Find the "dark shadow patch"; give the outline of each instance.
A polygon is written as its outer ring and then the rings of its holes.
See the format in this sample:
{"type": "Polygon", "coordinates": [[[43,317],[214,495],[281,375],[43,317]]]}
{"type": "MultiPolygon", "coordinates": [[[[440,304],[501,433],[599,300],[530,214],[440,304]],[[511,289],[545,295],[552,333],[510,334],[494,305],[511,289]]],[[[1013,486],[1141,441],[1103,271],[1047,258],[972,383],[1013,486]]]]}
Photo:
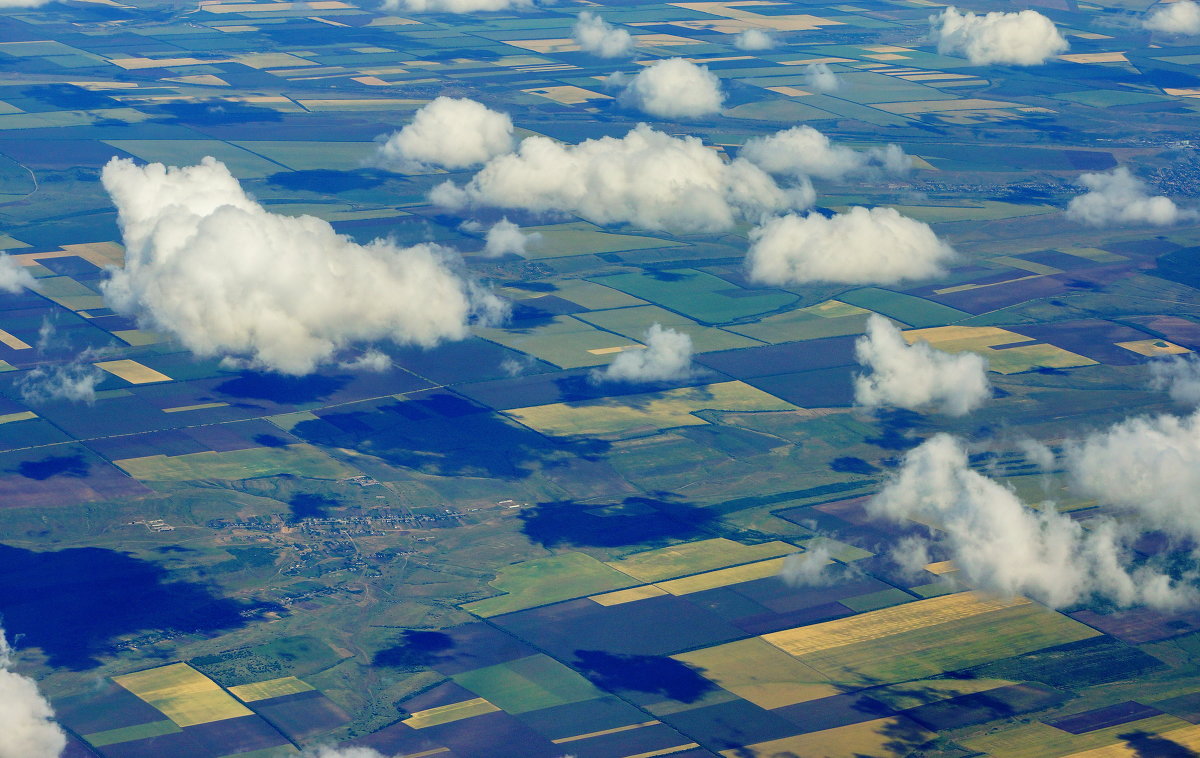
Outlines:
{"type": "Polygon", "coordinates": [[[17,467],[17,473],[25,478],[43,481],[56,476],[83,478],[89,476],[89,467],[80,454],[65,456],[51,456],[35,461],[22,461],[17,467]]]}
{"type": "Polygon", "coordinates": [[[321,519],[329,517],[329,508],[336,508],[342,504],[337,499],[323,495],[308,493],[297,493],[291,497],[288,503],[289,508],[293,520],[312,519],[321,519]]]}
{"type": "Polygon", "coordinates": [[[606,505],[584,504],[571,501],[551,501],[521,510],[522,532],[532,541],[547,547],[564,545],[606,547],[647,544],[694,537],[717,518],[710,510],[689,504],[649,497],[628,497],[619,503],[606,505]]]}
{"type": "Polygon", "coordinates": [[[902,409],[879,409],[874,413],[880,432],[877,436],[863,439],[866,443],[871,444],[886,450],[902,451],[910,449],[920,444],[922,440],[912,432],[927,425],[921,414],[913,411],[902,409]]]}
{"type": "Polygon", "coordinates": [[[226,381],[215,388],[216,392],[231,397],[242,399],[267,400],[283,405],[317,402],[326,398],[341,389],[349,383],[351,377],[312,375],[296,377],[270,373],[252,372],[243,372],[239,377],[226,381]]]}
{"type": "Polygon", "coordinates": [[[286,189],[296,191],[307,191],[325,194],[336,194],[346,191],[371,189],[383,185],[384,179],[376,173],[364,171],[346,171],[322,169],[280,172],[267,177],[268,183],[286,189]]]}
{"type": "Polygon", "coordinates": [[[434,631],[406,630],[397,645],[377,651],[373,657],[372,664],[376,666],[399,668],[417,668],[430,667],[442,661],[455,646],[455,639],[446,633],[434,631]]]}
{"type": "Polygon", "coordinates": [[[482,476],[494,478],[523,478],[528,476],[536,461],[551,466],[555,460],[575,456],[591,461],[608,450],[610,443],[594,440],[554,440],[507,421],[489,409],[446,391],[412,394],[402,401],[386,400],[358,405],[359,410],[322,414],[318,420],[301,422],[290,431],[294,436],[322,446],[353,449],[379,458],[389,464],[442,476],[482,476]]]}
{"type": "Polygon", "coordinates": [[[865,475],[877,473],[880,469],[861,458],[850,456],[844,456],[832,460],[828,466],[834,472],[861,474],[865,475]]]}
{"type": "Polygon", "coordinates": [[[271,434],[258,434],[253,437],[253,441],[258,445],[262,447],[273,448],[278,448],[288,446],[288,441],[278,436],[271,434]]]}
{"type": "Polygon", "coordinates": [[[657,656],[613,654],[597,650],[574,650],[575,664],[595,685],[611,691],[627,690],[651,694],[660,694],[677,701],[687,703],[695,702],[708,693],[717,689],[716,685],[701,675],[701,670],[688,664],[669,657],[657,656]]]}
{"type": "Polygon", "coordinates": [[[1133,750],[1138,758],[1195,758],[1198,754],[1189,748],[1164,737],[1139,730],[1118,735],[1118,738],[1124,740],[1127,747],[1133,750]]]}
{"type": "Polygon", "coordinates": [[[98,656],[112,654],[111,645],[120,638],[142,632],[170,632],[205,635],[221,633],[247,626],[254,617],[268,610],[283,611],[282,607],[220,597],[210,585],[174,580],[161,566],[118,551],[95,548],[75,548],[58,551],[37,552],[0,544],[0,607],[4,614],[4,626],[17,644],[43,649],[50,665],[82,670],[99,666],[98,656]]]}

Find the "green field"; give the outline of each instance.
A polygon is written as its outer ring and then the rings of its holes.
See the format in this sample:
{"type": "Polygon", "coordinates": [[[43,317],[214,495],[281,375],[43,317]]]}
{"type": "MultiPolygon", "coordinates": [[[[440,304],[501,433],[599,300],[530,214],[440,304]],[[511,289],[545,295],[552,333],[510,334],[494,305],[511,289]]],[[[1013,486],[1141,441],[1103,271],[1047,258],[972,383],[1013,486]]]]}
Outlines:
{"type": "Polygon", "coordinates": [[[545,558],[531,560],[505,567],[490,584],[505,595],[464,604],[461,608],[479,616],[488,617],[578,597],[621,589],[638,584],[636,580],[583,553],[571,552],[545,558]]]}

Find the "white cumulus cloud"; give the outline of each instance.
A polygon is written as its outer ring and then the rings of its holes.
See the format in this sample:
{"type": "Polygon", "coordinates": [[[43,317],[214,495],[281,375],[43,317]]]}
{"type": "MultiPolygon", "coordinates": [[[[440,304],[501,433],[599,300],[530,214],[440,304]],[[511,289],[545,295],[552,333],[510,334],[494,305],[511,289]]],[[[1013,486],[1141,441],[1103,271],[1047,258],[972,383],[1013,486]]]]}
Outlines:
{"type": "Polygon", "coordinates": [[[1151,387],[1160,390],[1166,390],[1171,398],[1178,403],[1194,406],[1200,406],[1200,359],[1194,353],[1186,356],[1175,356],[1168,359],[1157,360],[1150,363],[1151,387]]]}
{"type": "Polygon", "coordinates": [[[39,7],[48,4],[55,0],[0,0],[0,8],[30,8],[39,7]]]}
{"type": "Polygon", "coordinates": [[[1150,195],[1146,184],[1135,176],[1125,167],[1119,167],[1107,173],[1086,173],[1079,177],[1079,184],[1086,188],[1087,192],[1072,199],[1068,205],[1066,214],[1069,219],[1085,224],[1098,227],[1131,224],[1145,224],[1157,226],[1165,226],[1195,218],[1197,214],[1193,211],[1181,209],[1168,197],[1150,195]]]}
{"type": "Polygon", "coordinates": [[[584,10],[578,16],[572,30],[572,37],[584,51],[603,58],[611,58],[629,56],[634,52],[635,41],[628,31],[615,27],[600,16],[584,10]]]}
{"type": "Polygon", "coordinates": [[[535,6],[534,0],[384,0],[382,9],[412,13],[434,13],[467,14],[481,12],[492,12],[513,9],[527,9],[535,6]]]}
{"type": "Polygon", "coordinates": [[[986,374],[988,362],[979,355],[969,352],[951,354],[936,349],[923,340],[910,345],[895,325],[885,317],[874,314],[868,320],[866,335],[858,339],[855,345],[857,361],[869,372],[855,377],[855,403],[865,407],[891,407],[917,410],[930,408],[952,416],[962,416],[985,403],[991,397],[991,387],[986,374]]]}
{"type": "Polygon", "coordinates": [[[805,88],[815,93],[822,94],[834,92],[839,88],[839,81],[836,75],[826,63],[813,63],[805,66],[805,88]]]}
{"type": "Polygon", "coordinates": [[[54,720],[54,712],[50,704],[40,693],[35,681],[12,670],[12,653],[2,629],[0,629],[0,758],[57,758],[66,747],[66,735],[54,720]]]}
{"type": "Polygon", "coordinates": [[[610,85],[621,87],[617,100],[622,105],[660,118],[692,118],[714,114],[720,111],[724,100],[720,79],[705,66],[696,64],[682,58],[669,58],[654,62],[632,77],[615,74],[609,80],[610,85]]]}
{"type": "Polygon", "coordinates": [[[475,101],[464,98],[438,97],[417,111],[411,123],[388,137],[377,149],[375,159],[380,166],[401,171],[417,171],[432,167],[458,169],[484,163],[497,155],[513,150],[513,123],[507,114],[494,111],[475,101]]]}
{"type": "Polygon", "coordinates": [[[1142,23],[1144,29],[1172,34],[1187,35],[1200,34],[1200,5],[1192,0],[1178,0],[1177,2],[1161,3],[1145,16],[1142,23]]]}
{"type": "Polygon", "coordinates": [[[601,225],[626,223],[645,229],[691,232],[713,232],[729,229],[740,219],[757,220],[761,215],[808,207],[813,202],[812,186],[805,184],[785,189],[757,166],[741,158],[728,162],[695,137],[673,137],[641,123],[622,138],[604,137],[569,146],[541,136],[526,138],[514,153],[493,158],[462,189],[447,181],[431,192],[430,201],[450,207],[473,204],[538,212],[569,212],[601,225]]]}
{"type": "Polygon", "coordinates": [[[24,288],[36,289],[37,285],[36,281],[24,266],[20,265],[17,261],[8,254],[0,252],[0,291],[15,293],[24,288]]]}
{"type": "Polygon", "coordinates": [[[382,341],[429,346],[467,336],[471,317],[501,315],[501,300],[455,273],[453,252],[428,244],[402,248],[381,239],[363,246],[335,232],[327,222],[310,216],[290,217],[270,213],[248,196],[222,163],[210,158],[186,169],[114,159],[102,170],[102,183],[114,201],[126,248],[126,262],[102,285],[106,302],[117,312],[136,316],[146,328],[169,333],[197,355],[245,358],[252,365],[290,374],[305,374],[353,343],[382,341]]]}
{"type": "Polygon", "coordinates": [[[803,216],[789,214],[773,219],[751,231],[747,264],[751,278],[758,282],[780,285],[821,281],[852,284],[886,284],[935,276],[944,272],[944,265],[955,257],[954,249],[938,238],[927,224],[903,216],[893,209],[852,207],[849,211],[829,218],[813,212],[803,216]]]}
{"type": "Polygon", "coordinates": [[[489,257],[498,257],[509,254],[524,255],[530,244],[535,244],[542,239],[539,233],[526,234],[522,232],[519,226],[506,218],[502,218],[491,227],[486,234],[484,253],[489,257]]]}
{"type": "Polygon", "coordinates": [[[32,405],[36,405],[58,400],[64,400],[92,405],[96,399],[96,387],[106,376],[100,369],[89,363],[78,360],[69,363],[39,366],[29,371],[18,380],[17,386],[24,401],[32,405]]]}
{"type": "Polygon", "coordinates": [[[738,49],[746,51],[758,51],[772,49],[774,46],[774,40],[771,34],[766,31],[759,29],[746,29],[735,36],[733,44],[738,49]]]}
{"type": "Polygon", "coordinates": [[[951,6],[938,15],[930,17],[933,38],[937,41],[938,52],[942,54],[962,53],[974,65],[999,64],[1026,66],[1038,65],[1069,49],[1069,44],[1049,18],[1033,10],[1024,10],[1017,12],[991,12],[981,16],[969,11],[964,13],[951,6]]]}
{"type": "Polygon", "coordinates": [[[1134,417],[1064,445],[1063,461],[1076,491],[1131,512],[1151,527],[1200,540],[1200,411],[1183,417],[1168,414],[1134,417]]]}
{"type": "Polygon", "coordinates": [[[1092,598],[1105,598],[1120,606],[1142,605],[1170,609],[1197,602],[1195,588],[1145,566],[1133,567],[1128,544],[1133,535],[1111,519],[1093,519],[1088,529],[1045,502],[1038,510],[1025,505],[1013,491],[969,468],[967,452],[957,439],[940,433],[907,454],[900,469],[877,496],[868,501],[869,513],[898,522],[911,520],[938,528],[937,544],[950,556],[968,583],[982,590],[1004,596],[1026,595],[1058,609],[1092,598]]]}
{"type": "Polygon", "coordinates": [[[301,758],[388,758],[372,748],[362,747],[317,746],[307,749],[301,754],[301,758]]]}
{"type": "Polygon", "coordinates": [[[594,381],[645,382],[667,381],[687,378],[693,373],[692,358],[693,345],[689,335],[656,323],[647,330],[643,339],[645,349],[631,349],[621,352],[604,370],[594,369],[591,375],[594,381]]]}
{"type": "Polygon", "coordinates": [[[806,124],[780,131],[772,135],[752,138],[746,141],[738,154],[771,173],[794,176],[809,176],[825,179],[838,180],[853,176],[866,176],[884,174],[903,175],[911,169],[911,160],[898,145],[873,146],[863,151],[857,151],[843,145],[834,144],[826,135],[806,124]]]}

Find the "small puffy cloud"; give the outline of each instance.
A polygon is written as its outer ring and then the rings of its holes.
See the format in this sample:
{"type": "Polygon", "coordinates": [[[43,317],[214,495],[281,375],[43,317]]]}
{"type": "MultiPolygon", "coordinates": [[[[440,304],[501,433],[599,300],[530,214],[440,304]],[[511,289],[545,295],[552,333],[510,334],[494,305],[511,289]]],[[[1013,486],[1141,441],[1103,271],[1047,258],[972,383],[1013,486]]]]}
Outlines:
{"type": "Polygon", "coordinates": [[[954,250],[938,238],[927,224],[904,216],[890,208],[852,207],[849,211],[829,218],[815,212],[802,216],[790,214],[773,219],[751,231],[747,263],[751,278],[758,282],[779,285],[821,281],[851,284],[889,284],[906,280],[926,278],[944,273],[944,265],[956,257],[954,250]]]}
{"type": "Polygon", "coordinates": [[[1143,28],[1170,34],[1189,35],[1200,34],[1200,5],[1192,0],[1178,0],[1177,2],[1165,3],[1160,4],[1144,17],[1142,24],[1143,28]]]}
{"type": "Polygon", "coordinates": [[[380,350],[369,349],[353,360],[338,363],[341,368],[353,371],[382,372],[389,370],[393,364],[391,358],[380,350]]]}
{"type": "Polygon", "coordinates": [[[307,749],[301,754],[301,758],[388,758],[372,748],[364,747],[350,747],[319,746],[307,749]]]}
{"type": "Polygon", "coordinates": [[[432,167],[458,169],[484,163],[496,156],[513,150],[513,123],[507,114],[491,110],[482,104],[466,98],[438,97],[417,111],[411,123],[391,135],[377,147],[375,159],[380,166],[406,172],[419,171],[432,167]]]}
{"type": "Polygon", "coordinates": [[[1200,359],[1194,354],[1184,356],[1177,356],[1167,359],[1153,361],[1149,364],[1151,375],[1151,387],[1158,390],[1166,390],[1173,401],[1192,406],[1200,406],[1200,359]]]}
{"type": "Polygon", "coordinates": [[[815,538],[810,542],[806,552],[788,555],[784,560],[780,576],[789,586],[804,587],[829,586],[857,574],[856,570],[833,560],[831,550],[822,538],[815,538]]]}
{"type": "Polygon", "coordinates": [[[1163,415],[1134,417],[1064,445],[1063,461],[1074,488],[1081,493],[1121,508],[1137,516],[1151,527],[1200,540],[1200,411],[1187,416],[1163,415]]]}
{"type": "Polygon", "coordinates": [[[947,415],[961,416],[982,405],[991,397],[991,387],[986,375],[987,361],[971,351],[952,354],[935,349],[924,340],[909,345],[897,327],[885,317],[874,314],[868,320],[866,335],[858,339],[855,346],[857,361],[870,372],[854,378],[855,403],[865,407],[891,407],[915,410],[930,408],[947,415]]]}
{"type": "Polygon", "coordinates": [[[52,0],[0,0],[0,9],[7,8],[34,8],[49,4],[52,0]]]}
{"type": "Polygon", "coordinates": [[[759,29],[746,29],[735,36],[733,44],[738,49],[746,51],[758,51],[772,49],[774,46],[774,40],[771,34],[766,31],[759,29]]]}
{"type": "Polygon", "coordinates": [[[1024,10],[1017,12],[991,12],[981,16],[969,11],[962,13],[952,6],[929,19],[939,54],[962,53],[973,65],[1000,64],[1024,66],[1039,65],[1068,49],[1069,44],[1049,18],[1033,10],[1024,10]]]}
{"type": "Polygon", "coordinates": [[[641,123],[622,138],[604,137],[569,146],[538,135],[524,140],[516,152],[492,159],[462,189],[447,181],[430,193],[431,202],[451,207],[473,204],[538,212],[569,212],[601,225],[627,223],[645,229],[711,233],[732,228],[738,219],[756,220],[762,215],[806,207],[814,201],[811,185],[785,189],[757,166],[741,158],[727,162],[695,137],[673,137],[641,123]]]}
{"type": "Polygon", "coordinates": [[[642,349],[630,349],[622,352],[603,370],[592,370],[592,379],[597,382],[612,381],[636,383],[668,381],[688,378],[693,373],[692,358],[693,345],[689,335],[655,323],[646,331],[643,341],[646,347],[642,349]]]}
{"type": "Polygon", "coordinates": [[[966,448],[950,435],[938,434],[907,454],[898,472],[868,504],[870,514],[899,522],[910,520],[935,526],[940,536],[934,541],[954,562],[968,583],[982,590],[1004,596],[1026,595],[1057,609],[1094,598],[1104,598],[1120,606],[1142,605],[1168,609],[1196,603],[1197,590],[1147,566],[1133,567],[1128,544],[1133,535],[1109,519],[1093,519],[1087,528],[1047,503],[1035,510],[1022,502],[1012,490],[969,468],[966,448]]]}
{"type": "Polygon", "coordinates": [[[526,234],[521,231],[519,226],[505,217],[490,227],[486,235],[484,252],[487,257],[498,257],[509,254],[524,255],[529,245],[540,241],[542,236],[538,233],[526,234]]]}
{"type": "Polygon", "coordinates": [[[720,111],[724,100],[720,79],[705,66],[696,64],[682,58],[670,58],[656,61],[632,77],[616,74],[610,78],[610,84],[621,87],[617,100],[623,106],[638,110],[649,115],[664,118],[692,118],[714,114],[720,111]]]}
{"type": "Polygon", "coordinates": [[[466,337],[473,317],[498,317],[503,311],[501,300],[456,273],[453,252],[428,244],[404,248],[380,239],[363,246],[335,232],[327,222],[310,216],[292,217],[273,214],[247,196],[223,164],[209,157],[192,167],[137,166],[130,160],[112,159],[102,171],[102,183],[114,201],[126,248],[125,268],[113,272],[102,288],[107,303],[119,313],[136,316],[144,327],[171,334],[196,355],[241,357],[254,366],[294,375],[310,373],[318,364],[335,361],[338,352],[356,343],[382,341],[427,346],[466,337]]]}
{"type": "Polygon", "coordinates": [[[866,176],[883,174],[904,175],[911,169],[912,161],[898,145],[875,146],[863,151],[857,151],[842,145],[836,145],[823,133],[807,125],[800,125],[768,136],[749,139],[739,151],[739,156],[751,161],[770,173],[797,177],[808,176],[826,179],[839,180],[852,176],[866,176]]]}
{"type": "Polygon", "coordinates": [[[629,56],[634,52],[635,41],[628,31],[615,27],[600,16],[584,10],[579,14],[572,30],[572,37],[584,51],[603,58],[611,58],[629,56]]]}
{"type": "Polygon", "coordinates": [[[1171,225],[1198,216],[1194,211],[1180,209],[1172,200],[1164,196],[1151,196],[1145,183],[1136,177],[1126,167],[1119,167],[1107,173],[1086,173],[1079,177],[1079,184],[1086,188],[1087,192],[1072,199],[1068,205],[1066,214],[1069,219],[1085,224],[1098,227],[1131,224],[1145,224],[1157,226],[1171,225]]]}
{"type": "Polygon", "coordinates": [[[24,288],[36,289],[37,285],[36,281],[24,266],[20,265],[16,260],[6,253],[0,253],[0,291],[15,293],[24,288]]]}
{"type": "Polygon", "coordinates": [[[1057,458],[1053,450],[1046,444],[1030,438],[1022,438],[1016,442],[1015,446],[1017,451],[1030,463],[1035,465],[1042,472],[1052,471],[1055,467],[1057,458]]]}
{"type": "Polygon", "coordinates": [[[59,400],[84,403],[90,405],[94,404],[96,397],[96,386],[104,380],[105,373],[92,364],[80,360],[64,364],[39,366],[29,371],[18,380],[17,385],[23,399],[27,404],[36,405],[59,400]]]}
{"type": "Polygon", "coordinates": [[[398,11],[410,13],[433,13],[466,14],[481,12],[493,12],[514,9],[526,9],[535,7],[533,0],[383,0],[383,10],[398,11]]]}
{"type": "Polygon", "coordinates": [[[826,63],[815,63],[805,66],[805,88],[819,94],[835,92],[839,87],[839,81],[836,75],[826,63]]]}
{"type": "Polygon", "coordinates": [[[35,680],[12,671],[12,651],[0,629],[0,758],[57,758],[66,747],[66,735],[54,720],[54,712],[50,704],[40,693],[35,680]]]}

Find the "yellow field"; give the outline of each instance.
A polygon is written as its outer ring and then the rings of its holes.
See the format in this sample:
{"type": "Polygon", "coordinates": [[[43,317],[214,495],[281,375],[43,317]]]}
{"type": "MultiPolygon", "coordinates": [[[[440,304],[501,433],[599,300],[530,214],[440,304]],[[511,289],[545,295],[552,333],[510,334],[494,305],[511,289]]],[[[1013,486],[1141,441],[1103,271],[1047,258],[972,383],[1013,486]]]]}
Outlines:
{"type": "Polygon", "coordinates": [[[97,362],[93,365],[133,384],[142,384],[155,382],[172,381],[171,377],[130,359],[97,362]]]}
{"type": "Polygon", "coordinates": [[[584,435],[589,436],[625,433],[638,430],[667,428],[708,423],[693,414],[701,410],[746,411],[773,411],[796,410],[795,406],[739,381],[731,381],[716,384],[573,403],[560,403],[511,410],[507,412],[515,420],[539,432],[552,435],[584,435]]]}
{"type": "Polygon", "coordinates": [[[588,598],[601,605],[611,606],[664,595],[669,593],[654,585],[644,585],[638,587],[592,596],[588,598]]]}
{"type": "Polygon", "coordinates": [[[250,702],[315,690],[312,686],[293,676],[236,686],[229,687],[229,691],[243,702],[250,702]]]}
{"type": "Polygon", "coordinates": [[[228,407],[230,403],[222,402],[207,403],[167,408],[162,409],[164,413],[169,413],[184,412],[198,410],[210,409],[220,407],[228,407]]]}
{"type": "Polygon", "coordinates": [[[702,669],[704,676],[728,691],[763,708],[771,709],[840,694],[841,690],[825,682],[823,676],[811,667],[757,638],[752,638],[676,655],[671,657],[702,669]]]}
{"type": "Polygon", "coordinates": [[[415,729],[427,728],[493,712],[499,711],[499,708],[483,698],[476,698],[470,700],[459,702],[414,713],[408,718],[400,722],[415,729]]]}
{"type": "Polygon", "coordinates": [[[1142,340],[1114,343],[1118,346],[1144,356],[1149,357],[1190,353],[1189,349],[1163,340],[1153,339],[1142,340]]]}
{"type": "Polygon", "coordinates": [[[333,479],[356,475],[360,472],[334,460],[314,446],[306,444],[295,444],[274,448],[259,448],[222,452],[205,452],[174,456],[158,455],[113,461],[134,478],[149,481],[185,481],[207,479],[224,479],[231,480],[285,473],[333,479]]]}
{"type": "MultiPolygon", "coordinates": [[[[1177,749],[1173,746],[1178,746],[1177,755],[1187,755],[1188,749],[1194,754],[1200,753],[1200,725],[1194,725],[1162,732],[1159,736],[1175,745],[1168,746],[1171,751],[1177,749]]],[[[1145,752],[1129,746],[1126,741],[1119,744],[1073,753],[1066,758],[1144,758],[1145,752]]]]}
{"type": "Polygon", "coordinates": [[[1026,598],[1000,599],[990,598],[971,592],[962,592],[861,614],[851,617],[764,635],[762,639],[792,655],[800,656],[833,648],[876,639],[1028,603],[1026,598]]]}
{"type": "Polygon", "coordinates": [[[907,330],[902,334],[910,345],[922,339],[934,347],[945,352],[975,351],[1001,345],[1032,341],[1032,338],[997,327],[948,326],[907,330]]]}
{"type": "Polygon", "coordinates": [[[237,701],[210,679],[183,662],[116,677],[114,681],[165,715],[178,726],[185,727],[244,716],[253,715],[251,711],[237,701]]]}
{"type": "Polygon", "coordinates": [[[37,418],[37,415],[31,411],[22,411],[9,414],[0,415],[0,424],[2,424],[37,418]]]}
{"type": "Polygon", "coordinates": [[[673,595],[683,595],[778,575],[783,567],[785,558],[779,557],[750,564],[715,570],[701,574],[657,583],[660,588],[673,595]]]}
{"type": "Polygon", "coordinates": [[[934,738],[935,734],[915,726],[912,722],[902,722],[894,716],[847,726],[780,739],[720,752],[727,758],[774,758],[785,755],[802,756],[806,758],[859,758],[867,755],[880,758],[907,755],[910,748],[934,738]]]}
{"type": "Polygon", "coordinates": [[[1091,758],[1098,756],[1135,756],[1140,754],[1134,751],[1124,752],[1126,743],[1117,735],[1139,731],[1151,734],[1175,733],[1186,739],[1195,740],[1197,728],[1174,716],[1162,715],[1078,735],[1074,735],[1039,722],[1025,724],[959,740],[964,746],[997,758],[1038,758],[1061,757],[1083,754],[1091,758]],[[1098,748],[1105,748],[1108,752],[1092,753],[1098,748]]]}
{"type": "Polygon", "coordinates": [[[923,339],[936,349],[952,353],[972,351],[988,359],[988,370],[1003,374],[1022,372],[1038,366],[1060,368],[1095,365],[1096,361],[1049,344],[1019,345],[1034,340],[1018,333],[997,327],[947,326],[903,331],[903,335],[910,344],[923,339]],[[1000,350],[992,349],[999,346],[1007,346],[1000,350]]]}
{"type": "Polygon", "coordinates": [[[572,85],[560,85],[540,88],[521,90],[526,93],[539,95],[563,104],[570,105],[582,103],[592,100],[611,100],[612,96],[596,92],[572,85]]]}
{"type": "Polygon", "coordinates": [[[612,567],[644,582],[655,582],[680,576],[744,563],[748,563],[797,552],[798,548],[781,540],[749,546],[724,538],[713,538],[634,554],[608,564],[612,567]]]}

